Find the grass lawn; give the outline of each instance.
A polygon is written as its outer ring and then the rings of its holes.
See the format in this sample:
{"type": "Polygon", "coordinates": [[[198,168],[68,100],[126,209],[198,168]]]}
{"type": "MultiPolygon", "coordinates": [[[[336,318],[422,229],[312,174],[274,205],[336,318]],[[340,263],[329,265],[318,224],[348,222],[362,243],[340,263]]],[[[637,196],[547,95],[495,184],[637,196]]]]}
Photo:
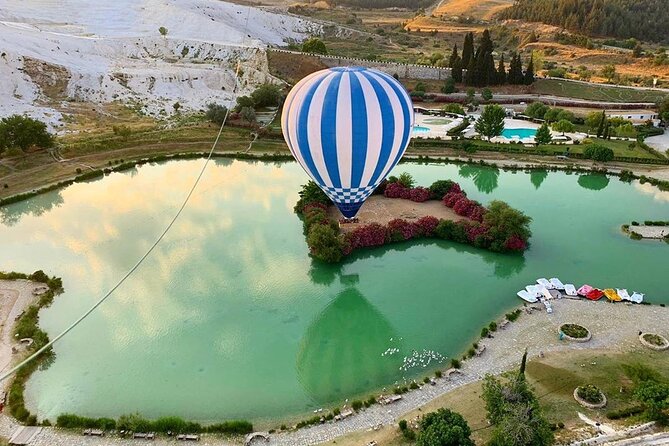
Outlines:
{"type": "Polygon", "coordinates": [[[541,79],[537,79],[534,84],[532,90],[533,93],[551,95],[589,100],[613,102],[657,102],[669,97],[669,93],[645,90],[639,90],[610,86],[590,84],[584,84],[567,80],[541,79]]]}
{"type": "MultiPolygon", "coordinates": [[[[636,404],[632,394],[633,384],[631,379],[625,375],[623,364],[641,364],[657,371],[665,378],[669,380],[669,357],[666,353],[647,350],[641,350],[627,353],[608,351],[575,351],[550,354],[541,359],[537,358],[529,360],[526,375],[535,392],[550,423],[564,423],[565,429],[556,430],[556,437],[565,441],[574,438],[571,429],[585,426],[578,416],[578,412],[584,413],[589,417],[609,424],[630,425],[641,421],[638,417],[614,421],[608,420],[605,415],[609,411],[631,406],[636,404]],[[594,410],[583,408],[573,398],[573,390],[583,384],[594,384],[607,395],[608,403],[604,409],[594,410]]],[[[485,418],[485,405],[480,396],[482,392],[482,382],[477,382],[462,387],[430,402],[421,408],[406,415],[404,419],[410,420],[422,414],[434,411],[442,407],[446,407],[463,415],[473,432],[472,437],[478,444],[484,444],[490,437],[491,431],[485,418]]],[[[400,446],[413,444],[403,439],[397,425],[383,427],[378,431],[357,432],[324,444],[344,446],[359,446],[374,440],[381,445],[400,446]]]]}

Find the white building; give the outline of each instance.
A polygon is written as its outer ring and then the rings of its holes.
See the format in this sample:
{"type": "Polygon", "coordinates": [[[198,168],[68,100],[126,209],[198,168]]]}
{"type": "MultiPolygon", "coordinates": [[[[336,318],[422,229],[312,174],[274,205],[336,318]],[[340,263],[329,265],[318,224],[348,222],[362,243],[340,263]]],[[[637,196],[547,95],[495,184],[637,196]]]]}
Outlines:
{"type": "Polygon", "coordinates": [[[622,118],[630,121],[636,125],[640,125],[644,124],[648,121],[652,121],[655,126],[658,126],[660,122],[659,116],[657,112],[650,110],[609,110],[611,111],[606,111],[606,115],[610,118],[615,117],[622,118]]]}

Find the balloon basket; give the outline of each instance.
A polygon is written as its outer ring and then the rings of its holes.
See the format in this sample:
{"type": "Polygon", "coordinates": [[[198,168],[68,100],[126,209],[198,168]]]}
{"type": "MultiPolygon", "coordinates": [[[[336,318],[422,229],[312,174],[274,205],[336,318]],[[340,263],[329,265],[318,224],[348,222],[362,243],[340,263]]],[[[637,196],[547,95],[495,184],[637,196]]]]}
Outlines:
{"type": "Polygon", "coordinates": [[[349,218],[343,217],[339,219],[339,226],[348,224],[357,223],[359,222],[359,219],[357,217],[349,218]]]}

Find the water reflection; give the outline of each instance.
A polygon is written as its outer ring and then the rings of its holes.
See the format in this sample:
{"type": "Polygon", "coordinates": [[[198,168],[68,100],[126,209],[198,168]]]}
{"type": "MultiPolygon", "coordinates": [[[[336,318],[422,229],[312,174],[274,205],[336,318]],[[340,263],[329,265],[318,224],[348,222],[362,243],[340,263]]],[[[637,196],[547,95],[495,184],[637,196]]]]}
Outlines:
{"type": "Polygon", "coordinates": [[[19,222],[25,215],[40,216],[53,209],[62,205],[64,201],[60,190],[39,195],[36,197],[14,204],[0,207],[0,222],[8,226],[12,226],[19,222]]]}
{"type": "Polygon", "coordinates": [[[299,381],[307,393],[318,403],[335,401],[342,395],[356,395],[375,386],[383,384],[391,384],[395,380],[404,355],[402,343],[394,329],[379,310],[372,305],[357,288],[347,288],[338,294],[335,298],[313,321],[305,332],[300,345],[297,357],[297,366],[299,381]],[[389,348],[397,348],[400,352],[383,355],[389,348]]]}
{"type": "Polygon", "coordinates": [[[540,189],[539,188],[544,181],[548,176],[548,171],[546,170],[532,170],[530,174],[530,180],[536,189],[540,189]]]}
{"type": "Polygon", "coordinates": [[[500,173],[499,169],[495,167],[481,166],[477,166],[469,164],[464,164],[459,169],[460,176],[467,178],[473,178],[474,183],[480,193],[491,194],[498,186],[498,180],[500,173]]]}
{"type": "Polygon", "coordinates": [[[346,262],[369,258],[380,258],[390,251],[399,252],[403,252],[415,247],[434,247],[435,249],[452,250],[459,253],[466,253],[480,257],[485,263],[493,265],[495,277],[508,278],[518,274],[525,268],[526,262],[523,255],[497,253],[477,248],[464,244],[448,241],[436,239],[423,239],[418,240],[395,243],[376,248],[366,248],[363,250],[353,252],[348,258],[346,262]]]}
{"type": "Polygon", "coordinates": [[[586,189],[597,191],[601,190],[605,188],[609,185],[610,180],[606,175],[602,174],[588,174],[579,176],[578,180],[578,184],[582,187],[586,189]]]}

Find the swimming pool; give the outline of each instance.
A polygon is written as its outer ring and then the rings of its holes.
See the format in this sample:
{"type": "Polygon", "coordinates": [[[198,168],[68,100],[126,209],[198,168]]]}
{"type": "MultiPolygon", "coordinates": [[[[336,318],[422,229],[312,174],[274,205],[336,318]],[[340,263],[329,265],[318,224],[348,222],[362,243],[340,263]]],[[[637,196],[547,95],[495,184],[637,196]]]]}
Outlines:
{"type": "Polygon", "coordinates": [[[425,133],[430,131],[431,129],[427,127],[421,126],[414,126],[413,128],[413,132],[416,133],[425,133]]]}
{"type": "Polygon", "coordinates": [[[504,129],[501,136],[510,139],[514,137],[517,137],[521,139],[525,138],[534,137],[536,134],[537,130],[532,128],[513,128],[509,129],[504,129]]]}

